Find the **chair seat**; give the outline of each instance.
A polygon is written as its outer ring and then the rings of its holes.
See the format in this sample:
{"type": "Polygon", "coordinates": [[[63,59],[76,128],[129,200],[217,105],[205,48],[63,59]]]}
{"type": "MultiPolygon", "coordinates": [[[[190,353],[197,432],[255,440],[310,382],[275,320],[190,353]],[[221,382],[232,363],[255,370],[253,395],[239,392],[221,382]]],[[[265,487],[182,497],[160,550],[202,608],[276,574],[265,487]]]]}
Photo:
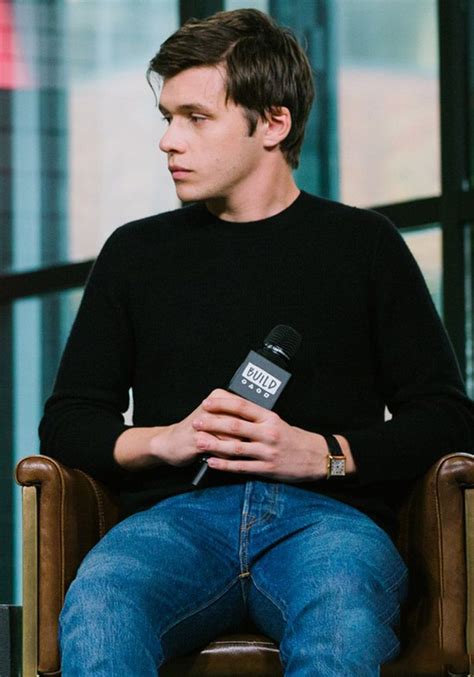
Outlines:
{"type": "Polygon", "coordinates": [[[279,658],[278,646],[266,636],[254,634],[234,634],[223,636],[204,647],[200,652],[174,659],[168,663],[159,672],[164,677],[200,677],[204,675],[211,677],[273,677],[279,677],[283,675],[283,671],[279,658]]]}

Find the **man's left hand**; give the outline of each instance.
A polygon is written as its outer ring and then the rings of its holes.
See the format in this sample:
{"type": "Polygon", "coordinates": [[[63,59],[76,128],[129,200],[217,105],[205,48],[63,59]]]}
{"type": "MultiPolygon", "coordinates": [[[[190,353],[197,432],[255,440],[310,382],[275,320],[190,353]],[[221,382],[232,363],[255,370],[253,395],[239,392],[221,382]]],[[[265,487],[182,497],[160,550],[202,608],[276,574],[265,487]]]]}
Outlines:
{"type": "MultiPolygon", "coordinates": [[[[213,469],[230,472],[256,474],[283,481],[304,481],[317,480],[326,477],[328,448],[323,436],[288,424],[275,413],[225,390],[216,390],[203,402],[202,409],[206,412],[193,421],[193,427],[198,431],[197,446],[209,456],[208,465],[213,469]]],[[[343,436],[336,435],[346,456],[346,471],[353,472],[355,467],[348,443],[343,436]]]]}

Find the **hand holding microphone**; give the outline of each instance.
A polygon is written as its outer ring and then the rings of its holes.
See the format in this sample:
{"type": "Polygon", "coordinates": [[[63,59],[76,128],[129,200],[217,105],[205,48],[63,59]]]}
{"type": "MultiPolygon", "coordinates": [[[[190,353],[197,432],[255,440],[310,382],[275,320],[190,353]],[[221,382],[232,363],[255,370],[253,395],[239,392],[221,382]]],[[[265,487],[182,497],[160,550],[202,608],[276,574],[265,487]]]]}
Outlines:
{"type": "MultiPolygon", "coordinates": [[[[296,353],[301,343],[301,335],[289,325],[276,325],[265,339],[263,347],[256,351],[250,351],[247,357],[239,367],[229,383],[228,390],[267,409],[272,410],[288,382],[291,376],[287,366],[296,353]]],[[[200,467],[192,482],[193,486],[198,486],[208,469],[207,461],[210,455],[203,455],[200,467]]]]}

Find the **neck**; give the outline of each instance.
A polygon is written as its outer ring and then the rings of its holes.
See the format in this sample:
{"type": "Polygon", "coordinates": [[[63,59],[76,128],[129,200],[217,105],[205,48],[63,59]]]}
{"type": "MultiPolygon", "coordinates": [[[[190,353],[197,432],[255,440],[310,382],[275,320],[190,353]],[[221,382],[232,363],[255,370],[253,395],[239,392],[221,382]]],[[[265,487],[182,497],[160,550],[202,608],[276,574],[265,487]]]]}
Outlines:
{"type": "Polygon", "coordinates": [[[290,168],[286,166],[285,171],[276,173],[271,172],[265,175],[260,180],[254,180],[253,185],[243,186],[227,197],[212,198],[206,201],[206,205],[209,211],[220,219],[235,222],[248,222],[266,219],[284,210],[295,201],[300,192],[293,178],[290,168]]]}

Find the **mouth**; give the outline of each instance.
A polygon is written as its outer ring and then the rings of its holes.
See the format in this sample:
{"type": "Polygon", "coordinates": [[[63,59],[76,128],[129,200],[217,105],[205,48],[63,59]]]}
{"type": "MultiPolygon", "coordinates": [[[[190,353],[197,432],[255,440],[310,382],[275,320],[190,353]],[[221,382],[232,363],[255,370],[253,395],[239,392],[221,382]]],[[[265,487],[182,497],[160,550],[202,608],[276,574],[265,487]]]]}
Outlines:
{"type": "Polygon", "coordinates": [[[179,166],[170,166],[169,170],[174,180],[179,180],[185,178],[193,171],[179,166]]]}

